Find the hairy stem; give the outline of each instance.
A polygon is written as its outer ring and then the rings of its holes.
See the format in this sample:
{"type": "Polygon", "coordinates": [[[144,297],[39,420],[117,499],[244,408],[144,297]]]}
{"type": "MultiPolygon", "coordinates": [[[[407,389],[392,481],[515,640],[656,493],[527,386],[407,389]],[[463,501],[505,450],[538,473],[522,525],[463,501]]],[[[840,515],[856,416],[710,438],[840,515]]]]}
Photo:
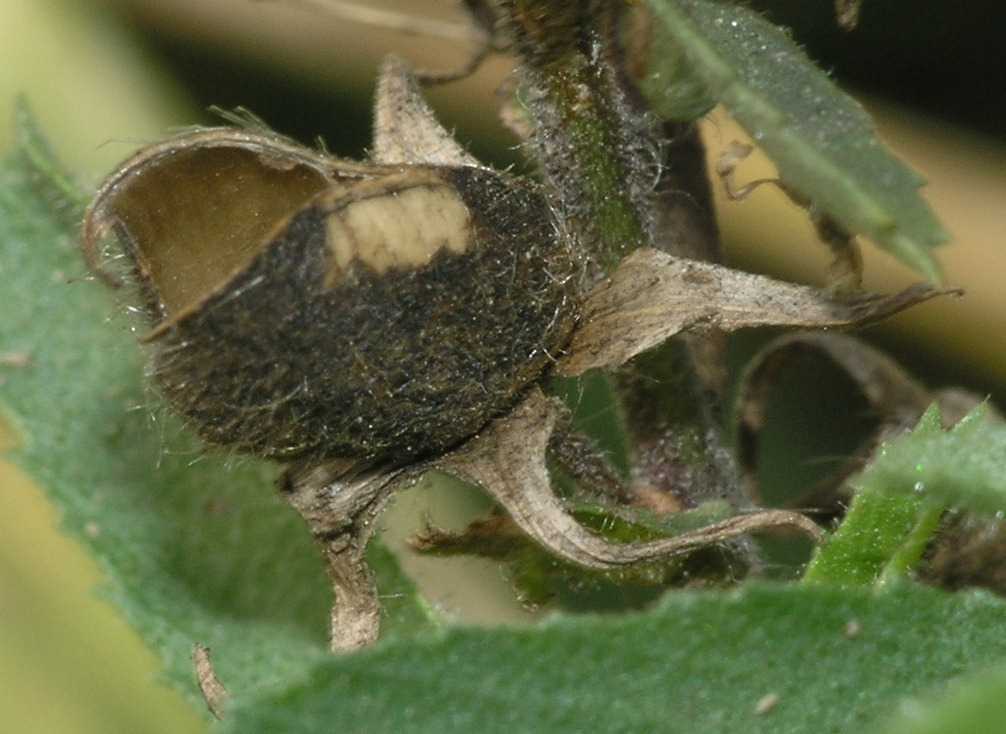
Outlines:
{"type": "Polygon", "coordinates": [[[529,142],[554,195],[565,225],[580,241],[599,270],[610,273],[627,253],[650,242],[646,208],[639,206],[639,192],[652,184],[652,171],[655,161],[653,141],[646,136],[640,120],[631,116],[607,54],[610,44],[603,32],[617,4],[592,2],[572,3],[553,0],[499,0],[504,27],[522,61],[519,68],[520,100],[535,129],[529,142]]]}
{"type": "MultiPolygon", "coordinates": [[[[632,59],[618,41],[622,4],[595,2],[571,3],[554,0],[499,0],[504,25],[520,58],[521,98],[534,131],[529,141],[553,190],[562,220],[591,256],[600,271],[609,274],[626,255],[640,246],[653,246],[678,256],[713,261],[719,260],[719,241],[704,163],[705,150],[693,126],[669,125],[659,130],[631,79],[632,59]]],[[[672,340],[610,375],[618,411],[625,419],[634,466],[633,477],[638,486],[678,495],[691,505],[714,495],[741,502],[739,473],[722,440],[720,422],[724,379],[724,340],[720,333],[672,340]]]]}
{"type": "Polygon", "coordinates": [[[335,596],[330,617],[330,649],[336,653],[349,652],[372,644],[378,639],[381,609],[373,574],[364,558],[366,546],[377,526],[377,519],[406,473],[399,469],[359,472],[350,464],[333,462],[319,466],[290,466],[280,480],[279,493],[304,519],[322,553],[335,596]]]}

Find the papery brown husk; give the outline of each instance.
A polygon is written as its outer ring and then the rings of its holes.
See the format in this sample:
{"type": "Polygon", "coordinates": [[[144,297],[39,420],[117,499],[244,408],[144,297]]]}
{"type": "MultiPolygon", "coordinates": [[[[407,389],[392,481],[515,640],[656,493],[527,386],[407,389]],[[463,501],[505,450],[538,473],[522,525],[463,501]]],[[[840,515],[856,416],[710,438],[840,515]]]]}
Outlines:
{"type": "MultiPolygon", "coordinates": [[[[107,192],[93,207],[88,230],[115,227],[122,236],[155,331],[151,334],[153,375],[170,404],[210,443],[281,460],[321,461],[345,456],[393,462],[442,451],[476,432],[487,420],[511,407],[524,387],[539,376],[568,338],[575,319],[580,262],[556,229],[547,205],[534,188],[485,169],[470,167],[373,167],[373,175],[424,175],[453,188],[470,211],[472,244],[461,254],[440,251],[425,267],[389,269],[381,274],[358,259],[332,284],[331,250],[326,241],[326,217],[342,196],[352,196],[352,182],[331,184],[274,229],[236,271],[194,303],[170,310],[159,296],[168,276],[152,277],[147,251],[158,243],[139,239],[151,233],[142,226],[149,210],[165,217],[162,200],[128,196],[132,187],[172,164],[168,155],[162,164],[151,165],[107,192]]],[[[177,265],[184,273],[200,266],[181,259],[177,265]]],[[[367,175],[356,165],[353,178],[367,175]]]]}

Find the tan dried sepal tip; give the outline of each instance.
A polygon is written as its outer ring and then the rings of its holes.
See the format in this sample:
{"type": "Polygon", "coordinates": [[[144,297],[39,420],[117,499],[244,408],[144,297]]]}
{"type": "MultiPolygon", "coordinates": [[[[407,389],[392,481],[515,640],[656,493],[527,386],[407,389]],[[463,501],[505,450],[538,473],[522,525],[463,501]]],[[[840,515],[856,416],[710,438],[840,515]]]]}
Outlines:
{"type": "Polygon", "coordinates": [[[479,160],[467,152],[437,120],[421,92],[407,62],[393,55],[385,58],[382,64],[377,87],[374,120],[374,144],[372,152],[373,161],[381,163],[406,163],[435,165],[485,167],[479,160]]]}
{"type": "Polygon", "coordinates": [[[573,377],[593,368],[615,367],[679,333],[711,330],[734,331],[746,327],[777,326],[813,328],[857,326],[882,319],[925,300],[952,292],[920,283],[892,296],[865,293],[847,298],[835,298],[818,289],[788,283],[703,262],[682,259],[651,249],[640,249],[625,259],[612,276],[589,293],[582,310],[582,317],[567,354],[558,367],[559,373],[573,377]]]}

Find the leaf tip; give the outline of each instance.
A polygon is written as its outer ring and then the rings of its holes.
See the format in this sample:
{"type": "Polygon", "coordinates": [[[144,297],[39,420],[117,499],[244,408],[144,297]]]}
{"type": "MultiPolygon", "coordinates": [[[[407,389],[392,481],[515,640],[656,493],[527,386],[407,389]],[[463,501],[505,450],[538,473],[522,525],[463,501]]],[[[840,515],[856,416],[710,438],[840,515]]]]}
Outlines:
{"type": "Polygon", "coordinates": [[[933,402],[926,410],[921,417],[913,430],[913,433],[935,433],[942,430],[942,411],[938,402],[933,402]]]}

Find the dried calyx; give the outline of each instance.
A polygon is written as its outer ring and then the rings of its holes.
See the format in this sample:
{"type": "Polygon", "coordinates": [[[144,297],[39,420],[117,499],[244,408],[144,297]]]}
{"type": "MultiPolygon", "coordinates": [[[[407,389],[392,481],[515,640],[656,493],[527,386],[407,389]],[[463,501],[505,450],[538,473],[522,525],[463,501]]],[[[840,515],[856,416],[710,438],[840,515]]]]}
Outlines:
{"type": "Polygon", "coordinates": [[[333,650],[351,650],[375,641],[381,619],[377,591],[362,553],[383,507],[396,489],[433,466],[481,485],[528,535],[561,559],[603,570],[690,552],[756,529],[788,526],[817,537],[817,527],[797,512],[752,512],[670,538],[635,544],[613,544],[581,527],[553,494],[545,458],[561,408],[535,387],[554,365],[570,376],[592,368],[613,369],[679,332],[761,325],[848,325],[878,318],[935,294],[931,289],[917,288],[899,296],[838,303],[820,292],[640,248],[601,283],[589,283],[583,255],[536,186],[489,169],[468,155],[437,123],[404,64],[389,58],[378,86],[373,160],[361,163],[335,159],[261,130],[219,129],[190,133],[145,149],[129,160],[102,186],[84,221],[84,251],[95,270],[116,283],[97,263],[100,240],[110,231],[118,235],[141,306],[149,319],[152,372],[168,401],[208,443],[282,461],[287,465],[280,492],[301,513],[322,549],[336,593],[331,629],[333,650]]]}
{"type": "Polygon", "coordinates": [[[91,252],[104,229],[119,234],[153,329],[149,334],[155,378],[171,404],[208,442],[272,458],[314,462],[347,457],[376,462],[400,461],[444,450],[477,431],[489,419],[510,407],[564,345],[573,327],[579,266],[576,254],[558,234],[545,203],[533,187],[483,167],[345,162],[297,147],[267,133],[222,129],[197,132],[148,148],[129,161],[102,187],[86,219],[85,242],[91,252]]]}

